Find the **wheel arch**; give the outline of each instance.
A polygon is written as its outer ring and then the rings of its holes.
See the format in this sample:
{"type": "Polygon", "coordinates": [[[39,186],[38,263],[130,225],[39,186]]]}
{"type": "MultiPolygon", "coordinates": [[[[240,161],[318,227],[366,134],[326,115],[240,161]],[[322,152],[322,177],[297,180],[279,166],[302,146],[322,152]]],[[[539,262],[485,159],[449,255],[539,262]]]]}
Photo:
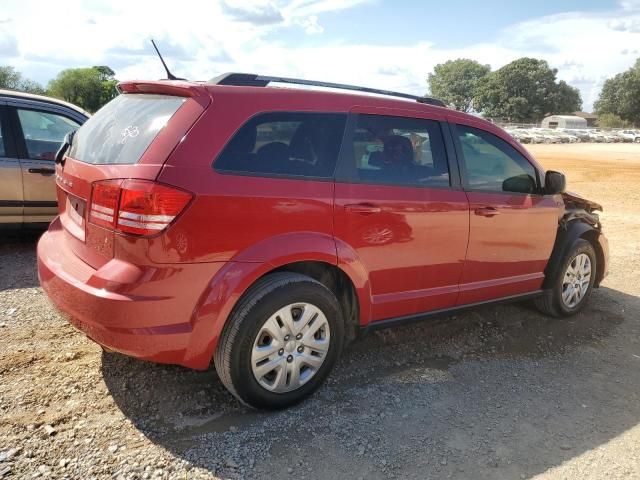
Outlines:
{"type": "Polygon", "coordinates": [[[332,237],[321,235],[313,235],[311,244],[310,233],[304,232],[294,237],[284,238],[274,237],[268,245],[264,245],[260,248],[261,256],[255,248],[238,256],[221,268],[212,279],[194,309],[191,322],[193,326],[192,339],[185,355],[185,363],[194,368],[206,369],[212,358],[222,332],[230,315],[240,299],[254,283],[270,273],[288,271],[304,274],[322,283],[336,295],[345,317],[347,340],[353,338],[357,333],[360,326],[369,320],[371,297],[368,281],[364,269],[355,258],[339,263],[336,245],[332,237]],[[267,261],[256,261],[266,254],[272,257],[267,261]],[[312,251],[304,250],[310,245],[318,247],[312,251]]]}
{"type": "Polygon", "coordinates": [[[551,288],[551,284],[556,277],[562,265],[562,260],[569,252],[576,240],[581,238],[588,241],[593,247],[596,253],[596,277],[594,285],[597,288],[605,275],[606,271],[606,253],[600,240],[601,232],[595,227],[583,221],[575,220],[567,224],[566,228],[559,226],[558,231],[551,255],[544,272],[545,276],[543,284],[543,289],[551,288]]]}
{"type": "Polygon", "coordinates": [[[283,265],[270,271],[266,275],[276,272],[287,272],[300,273],[316,280],[321,283],[331,291],[336,297],[341,307],[345,323],[345,332],[347,341],[353,340],[357,335],[360,323],[360,303],[354,283],[344,270],[335,265],[324,262],[314,261],[300,261],[283,265]]]}

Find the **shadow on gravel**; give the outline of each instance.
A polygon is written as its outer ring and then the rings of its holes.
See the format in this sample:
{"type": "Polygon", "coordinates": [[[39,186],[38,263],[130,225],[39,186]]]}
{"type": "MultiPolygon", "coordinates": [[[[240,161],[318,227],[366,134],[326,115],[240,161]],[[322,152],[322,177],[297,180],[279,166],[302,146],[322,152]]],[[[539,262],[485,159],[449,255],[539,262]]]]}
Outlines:
{"type": "Polygon", "coordinates": [[[146,436],[175,455],[225,478],[305,475],[309,478],[386,478],[392,475],[401,478],[529,478],[604,444],[640,422],[640,348],[637,319],[640,315],[640,298],[603,287],[595,292],[588,309],[573,318],[561,320],[544,317],[525,305],[488,307],[438,321],[375,333],[350,345],[328,383],[312,399],[286,411],[269,413],[252,411],[241,406],[223,389],[213,369],[201,372],[137,361],[115,354],[103,354],[102,375],[117,405],[146,436]]]}
{"type": "Polygon", "coordinates": [[[4,290],[34,287],[39,286],[36,267],[36,249],[37,241],[44,231],[41,230],[28,230],[24,231],[10,231],[0,232],[0,291],[4,290]]]}

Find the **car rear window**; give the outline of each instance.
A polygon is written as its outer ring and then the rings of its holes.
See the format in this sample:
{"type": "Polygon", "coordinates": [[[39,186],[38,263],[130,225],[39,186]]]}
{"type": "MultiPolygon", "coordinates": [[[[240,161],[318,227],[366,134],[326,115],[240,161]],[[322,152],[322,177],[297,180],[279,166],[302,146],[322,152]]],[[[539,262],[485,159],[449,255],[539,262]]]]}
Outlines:
{"type": "Polygon", "coordinates": [[[163,95],[139,94],[124,94],[117,97],[102,108],[83,125],[76,133],[69,154],[73,159],[92,164],[136,164],[158,134],[183,104],[187,98],[163,95]]]}

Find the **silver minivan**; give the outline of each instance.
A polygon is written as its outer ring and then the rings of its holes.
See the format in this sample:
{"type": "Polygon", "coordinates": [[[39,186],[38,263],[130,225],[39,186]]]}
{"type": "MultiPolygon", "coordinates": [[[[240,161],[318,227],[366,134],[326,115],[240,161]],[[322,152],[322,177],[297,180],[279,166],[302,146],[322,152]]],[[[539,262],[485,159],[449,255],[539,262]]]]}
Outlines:
{"type": "Polygon", "coordinates": [[[88,119],[89,113],[74,105],[57,99],[7,90],[0,90],[0,227],[15,228],[46,225],[57,215],[54,157],[66,134],[78,128],[88,119]]]}

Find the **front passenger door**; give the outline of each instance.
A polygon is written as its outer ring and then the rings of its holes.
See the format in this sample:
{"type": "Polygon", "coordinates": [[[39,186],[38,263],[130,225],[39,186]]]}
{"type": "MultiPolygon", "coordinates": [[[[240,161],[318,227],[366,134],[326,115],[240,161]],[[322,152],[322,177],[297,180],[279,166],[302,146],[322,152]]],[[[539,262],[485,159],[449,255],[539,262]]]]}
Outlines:
{"type": "Polygon", "coordinates": [[[342,150],[335,186],[334,234],[340,245],[347,245],[350,250],[347,255],[339,248],[339,263],[356,262],[367,272],[371,294],[371,311],[362,313],[364,318],[372,322],[454,307],[458,296],[458,286],[467,244],[469,221],[468,203],[465,194],[461,189],[454,169],[449,167],[449,159],[453,152],[443,133],[441,118],[435,113],[366,108],[364,113],[353,113],[342,150]]]}
{"type": "Polygon", "coordinates": [[[541,288],[545,268],[555,240],[558,223],[559,207],[554,197],[541,195],[539,174],[528,159],[503,139],[481,128],[459,124],[452,126],[458,154],[463,184],[470,206],[470,221],[469,242],[460,287],[459,305],[474,303],[536,291],[541,288]]]}

